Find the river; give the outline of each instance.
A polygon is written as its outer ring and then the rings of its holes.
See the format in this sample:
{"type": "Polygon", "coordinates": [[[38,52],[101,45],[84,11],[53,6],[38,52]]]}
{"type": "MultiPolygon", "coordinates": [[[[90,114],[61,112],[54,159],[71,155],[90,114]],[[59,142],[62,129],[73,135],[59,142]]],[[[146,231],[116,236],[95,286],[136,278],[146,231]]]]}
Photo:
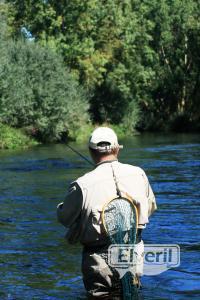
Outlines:
{"type": "MultiPolygon", "coordinates": [[[[1,272],[0,281],[0,300],[30,300],[35,299],[46,300],[83,299],[85,294],[80,272],[81,246],[68,246],[64,239],[65,229],[56,221],[56,205],[63,200],[68,184],[77,177],[90,170],[90,166],[64,145],[50,145],[48,146],[40,146],[21,151],[0,151],[0,268],[1,272]]],[[[149,300],[159,299],[168,300],[200,299],[199,275],[200,271],[199,263],[200,259],[199,227],[200,219],[199,206],[200,140],[198,135],[184,134],[167,135],[146,134],[122,141],[125,146],[120,155],[120,161],[140,166],[146,171],[157,199],[158,210],[152,217],[148,226],[144,231],[144,239],[145,243],[178,244],[181,249],[181,262],[180,266],[155,276],[146,276],[142,278],[144,299],[149,300]]],[[[88,156],[87,147],[83,145],[74,145],[80,152],[88,156]]]]}

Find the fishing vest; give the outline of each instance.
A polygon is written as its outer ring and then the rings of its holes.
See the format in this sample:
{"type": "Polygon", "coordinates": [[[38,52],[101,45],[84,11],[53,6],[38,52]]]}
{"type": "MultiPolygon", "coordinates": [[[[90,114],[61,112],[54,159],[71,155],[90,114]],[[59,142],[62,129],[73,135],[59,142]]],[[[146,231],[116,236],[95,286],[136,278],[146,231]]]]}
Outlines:
{"type": "Polygon", "coordinates": [[[103,233],[101,217],[103,207],[110,199],[117,197],[116,190],[116,186],[113,177],[112,167],[114,170],[118,186],[123,196],[129,195],[133,199],[138,211],[138,228],[144,228],[149,221],[148,218],[156,208],[156,204],[154,195],[146,175],[142,169],[128,164],[124,164],[117,161],[99,163],[94,170],[77,179],[75,183],[80,187],[82,194],[82,205],[81,214],[77,221],[70,227],[66,237],[71,243],[79,241],[84,245],[99,245],[105,243],[106,236],[103,233]]]}

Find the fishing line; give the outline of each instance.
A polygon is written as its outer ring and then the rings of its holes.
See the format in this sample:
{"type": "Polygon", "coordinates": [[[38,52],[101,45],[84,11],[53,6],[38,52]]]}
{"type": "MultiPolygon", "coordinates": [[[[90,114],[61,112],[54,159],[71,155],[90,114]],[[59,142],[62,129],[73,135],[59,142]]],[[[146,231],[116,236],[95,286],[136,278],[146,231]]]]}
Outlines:
{"type": "Polygon", "coordinates": [[[95,164],[85,156],[83,155],[78,151],[69,145],[65,145],[75,153],[85,160],[86,161],[91,165],[92,165],[94,168],[95,164]]]}

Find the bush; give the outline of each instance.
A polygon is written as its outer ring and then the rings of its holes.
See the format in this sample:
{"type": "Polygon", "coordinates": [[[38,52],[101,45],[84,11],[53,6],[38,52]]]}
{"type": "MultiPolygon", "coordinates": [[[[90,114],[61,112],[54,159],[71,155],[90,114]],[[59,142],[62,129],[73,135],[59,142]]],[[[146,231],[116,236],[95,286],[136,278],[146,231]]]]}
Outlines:
{"type": "Polygon", "coordinates": [[[11,128],[8,126],[0,123],[0,149],[13,149],[26,147],[34,145],[38,144],[37,143],[37,142],[32,139],[31,139],[24,134],[21,130],[17,129],[11,128]]]}
{"type": "Polygon", "coordinates": [[[187,132],[196,131],[194,130],[198,128],[197,127],[190,119],[190,118],[189,114],[183,113],[178,113],[180,114],[175,114],[171,116],[171,118],[169,122],[169,129],[175,132],[187,132]]]}
{"type": "Polygon", "coordinates": [[[66,69],[60,56],[45,47],[42,47],[35,43],[22,41],[10,41],[0,46],[0,53],[1,57],[0,68],[0,122],[5,123],[18,128],[24,127],[28,127],[31,132],[43,141],[49,142],[61,140],[64,135],[68,136],[73,135],[75,131],[88,121],[88,104],[84,90],[66,69]]]}

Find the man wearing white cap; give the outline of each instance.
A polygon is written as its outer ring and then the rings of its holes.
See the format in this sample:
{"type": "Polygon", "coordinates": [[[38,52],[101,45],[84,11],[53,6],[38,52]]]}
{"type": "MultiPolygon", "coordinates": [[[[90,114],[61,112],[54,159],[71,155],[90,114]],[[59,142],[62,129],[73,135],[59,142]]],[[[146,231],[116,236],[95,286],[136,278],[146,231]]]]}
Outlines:
{"type": "MultiPolygon", "coordinates": [[[[130,195],[135,201],[138,212],[138,231],[136,243],[136,249],[138,256],[142,257],[144,249],[144,245],[141,236],[142,229],[145,228],[149,217],[156,208],[155,198],[147,178],[144,172],[141,168],[126,164],[120,163],[117,158],[119,151],[123,146],[119,145],[117,137],[114,131],[107,127],[99,127],[92,132],[89,141],[89,148],[91,156],[96,165],[95,169],[79,178],[71,184],[67,195],[64,202],[59,204],[57,208],[57,213],[58,219],[64,226],[68,228],[67,237],[69,243],[80,242],[83,246],[82,269],[84,284],[88,294],[88,299],[120,299],[120,292],[121,287],[119,278],[114,271],[108,264],[104,256],[110,244],[109,238],[103,229],[102,220],[102,211],[105,204],[110,199],[117,197],[116,183],[113,177],[113,169],[117,183],[122,195],[130,195]],[[119,298],[115,298],[117,294],[119,298]]],[[[137,268],[137,275],[142,275],[142,265],[137,268]]]]}

